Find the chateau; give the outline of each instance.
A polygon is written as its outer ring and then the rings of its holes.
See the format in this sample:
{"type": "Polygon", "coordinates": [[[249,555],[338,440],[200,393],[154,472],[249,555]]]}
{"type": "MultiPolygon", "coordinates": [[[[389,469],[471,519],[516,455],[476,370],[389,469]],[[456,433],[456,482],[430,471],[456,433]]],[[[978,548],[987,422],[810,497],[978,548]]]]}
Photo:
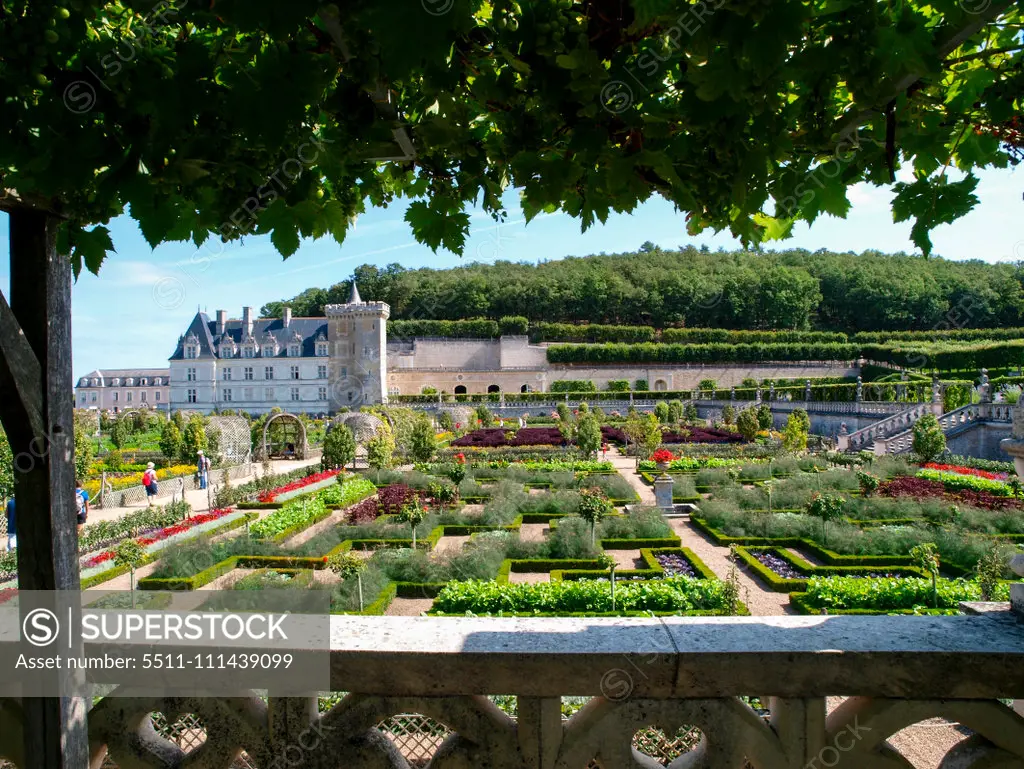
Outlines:
{"type": "Polygon", "coordinates": [[[252,306],[243,308],[241,319],[228,319],[225,311],[219,309],[212,321],[203,311],[196,314],[169,359],[171,408],[209,412],[219,409],[236,409],[258,414],[279,407],[290,412],[323,414],[384,400],[382,388],[387,369],[386,322],[391,310],[384,302],[363,302],[354,284],[348,304],[327,306],[325,318],[297,318],[286,308],[281,318],[255,318],[252,306]]]}
{"type": "Polygon", "coordinates": [[[262,413],[277,407],[290,412],[325,414],[386,401],[388,396],[421,394],[425,388],[456,394],[545,392],[558,379],[586,379],[603,389],[613,380],[647,380],[651,389],[670,390],[694,387],[701,378],[714,378],[724,387],[739,385],[744,377],[794,378],[856,375],[849,366],[834,364],[764,364],[759,366],[699,365],[574,366],[548,363],[545,344],[531,344],[526,336],[506,336],[496,339],[388,338],[389,304],[363,301],[354,283],[348,303],[326,306],[325,317],[293,317],[287,307],[280,318],[256,318],[252,307],[243,308],[241,319],[228,319],[225,311],[218,310],[213,320],[201,311],[195,315],[169,359],[170,408],[208,412],[223,408],[262,413]]]}

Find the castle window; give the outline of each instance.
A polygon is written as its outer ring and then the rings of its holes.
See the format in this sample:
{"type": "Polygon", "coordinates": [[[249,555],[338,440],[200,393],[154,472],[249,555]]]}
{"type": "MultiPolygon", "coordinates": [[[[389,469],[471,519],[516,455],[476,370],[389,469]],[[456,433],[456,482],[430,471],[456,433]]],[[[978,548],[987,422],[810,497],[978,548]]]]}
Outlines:
{"type": "Polygon", "coordinates": [[[145,377],[140,380],[140,386],[144,386],[142,387],[148,386],[148,381],[145,377]]]}
{"type": "Polygon", "coordinates": [[[232,390],[229,388],[227,388],[222,390],[222,400],[226,402],[232,402],[232,390]]]}
{"type": "Polygon", "coordinates": [[[254,377],[254,371],[253,367],[249,366],[248,367],[244,367],[243,372],[243,379],[252,381],[254,377]]]}
{"type": "Polygon", "coordinates": [[[130,391],[127,392],[126,401],[131,404],[133,397],[133,393],[130,391]]]}
{"type": "Polygon", "coordinates": [[[296,380],[300,379],[299,372],[299,366],[290,366],[290,371],[291,379],[296,380]]]}
{"type": "MultiPolygon", "coordinates": [[[[91,402],[96,403],[97,401],[97,393],[93,392],[91,394],[91,402]]],[[[83,396],[83,402],[84,400],[84,394],[83,396]]],[[[116,392],[115,395],[116,397],[116,392]]]]}
{"type": "Polygon", "coordinates": [[[265,366],[265,380],[274,380],[274,371],[272,366],[265,366]]]}
{"type": "Polygon", "coordinates": [[[196,368],[189,367],[186,371],[186,377],[187,381],[196,381],[197,377],[196,368]]]}
{"type": "Polygon", "coordinates": [[[187,403],[197,403],[197,391],[194,389],[187,389],[187,403]]]}
{"type": "Polygon", "coordinates": [[[156,402],[160,402],[161,398],[161,394],[159,391],[155,391],[155,400],[156,402]]]}
{"type": "Polygon", "coordinates": [[[316,342],[316,355],[322,357],[328,355],[328,342],[316,342]]]}
{"type": "Polygon", "coordinates": [[[118,402],[119,398],[119,393],[114,391],[113,396],[113,402],[118,402]]]}
{"type": "Polygon", "coordinates": [[[224,368],[222,372],[222,379],[225,381],[231,381],[232,377],[232,369],[228,368],[224,368]]]}
{"type": "Polygon", "coordinates": [[[288,353],[290,357],[300,357],[300,349],[298,344],[293,344],[289,346],[288,353]]]}
{"type": "Polygon", "coordinates": [[[291,401],[299,401],[300,397],[299,388],[297,387],[292,387],[290,391],[290,397],[291,401]]]}
{"type": "Polygon", "coordinates": [[[269,345],[263,346],[263,357],[272,357],[276,354],[274,346],[269,345]]]}
{"type": "Polygon", "coordinates": [[[327,400],[327,387],[318,387],[318,400],[323,401],[327,400]]]}
{"type": "Polygon", "coordinates": [[[140,394],[140,399],[143,403],[147,402],[147,395],[148,395],[146,391],[142,391],[140,394]]]}
{"type": "Polygon", "coordinates": [[[327,365],[317,365],[317,379],[327,379],[327,365]]]}
{"type": "Polygon", "coordinates": [[[198,351],[197,346],[189,344],[185,346],[185,359],[193,359],[197,358],[198,351]]]}

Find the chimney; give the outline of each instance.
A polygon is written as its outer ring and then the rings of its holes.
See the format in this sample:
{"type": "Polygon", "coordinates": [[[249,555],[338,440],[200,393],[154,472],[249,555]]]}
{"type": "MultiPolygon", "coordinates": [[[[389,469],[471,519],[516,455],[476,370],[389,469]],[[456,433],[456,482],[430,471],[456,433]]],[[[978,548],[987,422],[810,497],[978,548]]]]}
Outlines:
{"type": "Polygon", "coordinates": [[[243,315],[242,320],[243,330],[245,335],[251,335],[253,331],[253,307],[243,307],[243,315]]]}
{"type": "Polygon", "coordinates": [[[216,335],[224,335],[226,324],[226,311],[222,310],[216,310],[216,335]]]}
{"type": "Polygon", "coordinates": [[[284,306],[283,311],[282,322],[285,329],[289,328],[291,322],[292,316],[292,309],[288,306],[284,306]]]}

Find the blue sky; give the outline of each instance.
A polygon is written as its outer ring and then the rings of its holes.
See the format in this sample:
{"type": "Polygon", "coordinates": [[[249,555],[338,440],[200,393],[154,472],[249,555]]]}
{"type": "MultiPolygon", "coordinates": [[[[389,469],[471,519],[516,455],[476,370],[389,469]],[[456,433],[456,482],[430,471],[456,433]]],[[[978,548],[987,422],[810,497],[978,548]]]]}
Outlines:
{"type": "MultiPolygon", "coordinates": [[[[474,212],[470,237],[463,258],[441,251],[437,255],[414,241],[404,220],[404,204],[366,213],[341,247],[329,238],[304,242],[296,254],[283,261],[266,237],[246,239],[245,243],[196,249],[190,244],[167,244],[151,250],[132,220],[122,216],[110,226],[117,253],[109,256],[98,277],[85,273],[73,288],[73,336],[75,377],[97,368],[162,367],[197,308],[228,311],[229,317],[239,317],[244,304],[258,308],[268,301],[290,297],[311,286],[327,286],[345,279],[360,264],[448,267],[471,261],[538,261],[574,255],[633,250],[647,239],[667,249],[685,245],[734,248],[739,244],[727,234],[688,237],[684,217],[659,198],[645,204],[629,217],[621,214],[581,235],[578,222],[564,215],[546,216],[525,227],[513,192],[509,192],[509,219],[499,226],[481,212],[474,212]]],[[[1021,197],[1024,186],[1023,169],[984,173],[977,191],[981,204],[970,215],[933,233],[936,254],[952,259],[979,258],[991,262],[1024,260],[1024,229],[1021,225],[1021,197]]],[[[889,206],[890,192],[862,184],[850,190],[851,212],[845,221],[824,216],[811,227],[797,226],[794,237],[777,246],[839,251],[915,251],[909,239],[910,223],[893,224],[889,206]]],[[[0,259],[0,290],[9,293],[9,266],[6,258],[0,259]]],[[[0,255],[8,251],[6,216],[0,213],[0,255]]]]}

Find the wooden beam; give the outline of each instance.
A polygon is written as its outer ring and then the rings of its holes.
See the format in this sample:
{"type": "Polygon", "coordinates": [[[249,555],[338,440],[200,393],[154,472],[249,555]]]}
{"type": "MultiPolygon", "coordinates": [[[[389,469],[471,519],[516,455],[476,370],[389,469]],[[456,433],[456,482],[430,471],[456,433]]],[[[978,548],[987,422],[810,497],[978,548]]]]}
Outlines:
{"type": "MultiPolygon", "coordinates": [[[[38,365],[37,380],[29,381],[34,372],[23,368],[26,353],[21,343],[3,348],[3,368],[17,379],[18,393],[28,393],[29,402],[38,404],[46,440],[36,441],[30,423],[30,410],[5,408],[2,415],[15,457],[15,493],[18,509],[18,573],[20,590],[47,591],[76,591],[80,590],[76,518],[73,426],[71,336],[71,265],[67,256],[56,253],[57,218],[43,211],[17,210],[10,212],[11,312],[38,365]],[[17,360],[6,358],[11,351],[17,360]]],[[[23,698],[25,769],[84,769],[89,765],[85,701],[66,697],[23,698]]]]}
{"type": "MultiPolygon", "coordinates": [[[[880,95],[871,106],[858,108],[856,105],[836,122],[832,135],[838,137],[839,141],[848,140],[862,124],[879,112],[881,108],[904,93],[909,88],[926,76],[927,72],[915,71],[898,78],[893,79],[884,86],[880,95]]],[[[974,35],[981,31],[989,22],[1015,5],[1014,0],[994,0],[985,8],[976,13],[968,14],[968,22],[960,28],[943,31],[937,39],[935,53],[939,59],[943,59],[974,35]]]]}
{"type": "Polygon", "coordinates": [[[10,423],[15,430],[18,424],[26,426],[32,435],[17,437],[25,442],[33,438],[45,439],[46,431],[42,416],[43,405],[42,388],[42,372],[39,361],[24,335],[20,325],[2,293],[0,293],[0,388],[5,392],[14,394],[15,398],[5,398],[0,401],[0,409],[10,411],[10,416],[2,420],[5,424],[10,423]]]}

